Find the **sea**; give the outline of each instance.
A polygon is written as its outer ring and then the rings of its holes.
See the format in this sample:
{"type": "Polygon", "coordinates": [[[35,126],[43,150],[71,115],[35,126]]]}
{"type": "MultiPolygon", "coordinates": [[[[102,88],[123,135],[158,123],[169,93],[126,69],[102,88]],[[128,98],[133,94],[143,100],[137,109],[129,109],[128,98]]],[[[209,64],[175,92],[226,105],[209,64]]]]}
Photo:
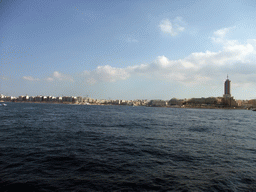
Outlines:
{"type": "Polygon", "coordinates": [[[194,191],[238,191],[256,191],[256,112],[244,110],[204,109],[139,107],[125,106],[108,106],[20,103],[8,103],[0,108],[0,191],[194,191]]]}

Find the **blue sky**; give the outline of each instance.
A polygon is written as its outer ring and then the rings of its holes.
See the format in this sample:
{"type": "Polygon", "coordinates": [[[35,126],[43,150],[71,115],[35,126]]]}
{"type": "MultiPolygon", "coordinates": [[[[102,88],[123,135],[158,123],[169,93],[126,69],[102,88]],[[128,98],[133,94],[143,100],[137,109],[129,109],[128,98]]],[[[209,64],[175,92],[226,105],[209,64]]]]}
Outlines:
{"type": "Polygon", "coordinates": [[[1,49],[0,90],[1,94],[16,96],[22,95],[85,96],[100,99],[160,99],[223,96],[223,85],[228,73],[232,84],[231,94],[237,99],[256,99],[256,29],[255,25],[256,7],[256,1],[242,0],[210,1],[204,0],[170,1],[77,1],[58,0],[54,1],[22,1],[2,0],[0,4],[0,27],[1,49]]]}

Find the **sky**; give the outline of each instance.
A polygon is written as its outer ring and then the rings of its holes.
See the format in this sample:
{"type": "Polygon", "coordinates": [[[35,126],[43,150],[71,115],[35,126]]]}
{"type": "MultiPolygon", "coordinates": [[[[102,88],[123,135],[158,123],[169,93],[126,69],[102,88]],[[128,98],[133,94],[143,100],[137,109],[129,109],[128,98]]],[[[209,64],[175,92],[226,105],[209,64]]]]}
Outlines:
{"type": "Polygon", "coordinates": [[[89,0],[40,0],[34,1],[0,0],[0,52],[1,56],[0,71],[0,94],[12,96],[26,95],[34,96],[38,95],[59,96],[86,96],[97,99],[159,99],[168,100],[172,98],[217,97],[224,95],[224,83],[228,76],[231,81],[231,94],[236,99],[256,99],[256,28],[255,24],[256,12],[256,2],[252,0],[191,0],[175,1],[135,0],[127,1],[117,0],[113,1],[89,0]]]}

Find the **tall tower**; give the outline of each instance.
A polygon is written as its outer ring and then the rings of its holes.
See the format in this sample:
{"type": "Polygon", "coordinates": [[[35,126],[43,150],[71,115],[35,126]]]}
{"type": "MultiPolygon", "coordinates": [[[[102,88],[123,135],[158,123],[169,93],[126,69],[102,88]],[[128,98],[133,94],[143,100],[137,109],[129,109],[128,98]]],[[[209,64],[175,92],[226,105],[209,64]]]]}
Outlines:
{"type": "Polygon", "coordinates": [[[223,101],[224,106],[229,107],[235,107],[237,106],[237,102],[236,101],[231,95],[231,82],[228,78],[228,75],[227,78],[224,84],[224,93],[222,103],[223,101]]]}
{"type": "Polygon", "coordinates": [[[230,93],[231,86],[231,82],[228,78],[228,74],[227,77],[227,78],[224,84],[224,95],[227,96],[231,96],[231,91],[230,93]]]}

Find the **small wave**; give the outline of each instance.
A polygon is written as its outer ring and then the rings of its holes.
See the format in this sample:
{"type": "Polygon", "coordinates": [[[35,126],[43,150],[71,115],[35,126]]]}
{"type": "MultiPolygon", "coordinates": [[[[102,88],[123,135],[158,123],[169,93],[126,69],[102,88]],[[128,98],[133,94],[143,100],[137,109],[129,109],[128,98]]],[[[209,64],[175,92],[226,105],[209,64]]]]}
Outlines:
{"type": "Polygon", "coordinates": [[[188,130],[192,132],[208,132],[209,130],[209,128],[205,127],[196,126],[194,127],[190,127],[188,130]]]}

